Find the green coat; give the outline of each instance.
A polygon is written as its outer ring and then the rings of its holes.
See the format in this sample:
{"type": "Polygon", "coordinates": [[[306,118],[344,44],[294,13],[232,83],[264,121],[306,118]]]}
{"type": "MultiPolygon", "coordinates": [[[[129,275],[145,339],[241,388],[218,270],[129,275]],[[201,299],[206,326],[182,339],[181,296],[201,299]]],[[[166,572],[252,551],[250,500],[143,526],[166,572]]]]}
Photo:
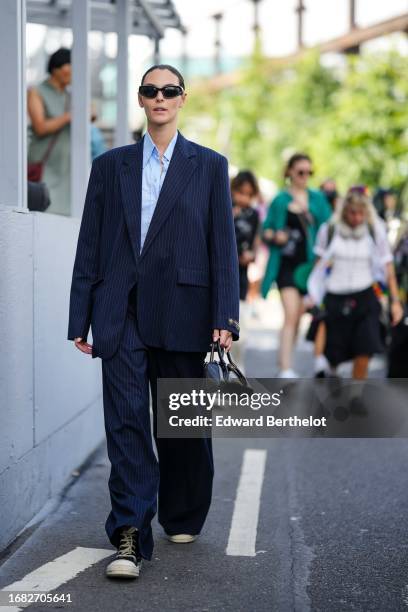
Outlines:
{"type": "MultiPolygon", "coordinates": [[[[309,210],[314,220],[313,224],[309,225],[309,232],[306,251],[307,253],[307,261],[314,261],[313,248],[317,232],[321,224],[327,221],[330,217],[332,213],[330,206],[325,197],[320,191],[308,189],[309,210]]],[[[280,191],[272,201],[269,208],[268,213],[263,225],[263,229],[283,230],[286,226],[287,222],[287,211],[289,203],[293,200],[292,195],[287,191],[280,191]]],[[[266,269],[261,288],[262,297],[266,297],[273,283],[276,279],[279,271],[281,254],[281,247],[275,245],[271,245],[269,258],[266,269]]]]}

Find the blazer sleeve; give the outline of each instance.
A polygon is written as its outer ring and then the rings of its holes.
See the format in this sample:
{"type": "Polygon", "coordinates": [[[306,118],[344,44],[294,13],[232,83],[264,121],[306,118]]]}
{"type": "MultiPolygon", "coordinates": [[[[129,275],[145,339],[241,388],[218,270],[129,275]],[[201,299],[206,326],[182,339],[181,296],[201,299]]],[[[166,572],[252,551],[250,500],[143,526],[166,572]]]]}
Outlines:
{"type": "Polygon", "coordinates": [[[228,161],[221,155],[216,168],[210,202],[210,262],[212,301],[212,329],[223,329],[231,331],[234,341],[239,339],[239,285],[238,256],[232,209],[228,172],[228,161]]]}
{"type": "Polygon", "coordinates": [[[92,167],[87,190],[84,208],[79,234],[71,284],[68,332],[68,339],[73,340],[78,337],[86,339],[88,335],[90,326],[92,306],[91,295],[92,284],[96,281],[98,272],[101,225],[103,210],[103,177],[99,166],[100,162],[94,160],[92,167]]]}

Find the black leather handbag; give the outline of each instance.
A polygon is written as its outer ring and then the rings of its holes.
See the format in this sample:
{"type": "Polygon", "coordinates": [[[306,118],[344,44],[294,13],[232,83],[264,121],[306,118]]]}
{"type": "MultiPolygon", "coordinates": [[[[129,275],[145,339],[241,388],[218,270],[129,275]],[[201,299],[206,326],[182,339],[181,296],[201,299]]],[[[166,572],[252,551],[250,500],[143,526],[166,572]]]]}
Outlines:
{"type": "Polygon", "coordinates": [[[34,182],[28,181],[27,195],[28,207],[29,211],[45,212],[50,205],[50,200],[49,191],[46,184],[42,182],[34,182]]]}
{"type": "Polygon", "coordinates": [[[216,342],[211,342],[211,351],[209,361],[204,363],[204,377],[208,380],[222,386],[228,385],[228,383],[237,384],[248,389],[251,389],[245,376],[233,361],[230,352],[226,352],[228,363],[224,359],[225,352],[223,348],[221,348],[219,340],[216,342]],[[215,351],[218,355],[218,361],[215,357],[215,351]]]}

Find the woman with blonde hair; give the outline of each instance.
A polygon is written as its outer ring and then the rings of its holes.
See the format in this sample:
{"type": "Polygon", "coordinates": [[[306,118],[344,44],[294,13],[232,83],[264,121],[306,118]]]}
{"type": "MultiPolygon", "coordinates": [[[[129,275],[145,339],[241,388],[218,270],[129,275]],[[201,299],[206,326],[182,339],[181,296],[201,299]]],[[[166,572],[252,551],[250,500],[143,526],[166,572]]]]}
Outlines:
{"type": "Polygon", "coordinates": [[[388,286],[392,324],[396,325],[402,319],[403,311],[399,296],[392,255],[383,221],[379,218],[363,186],[351,189],[329,222],[322,225],[318,233],[314,250],[319,259],[309,279],[308,285],[309,295],[317,305],[324,296],[324,305],[326,333],[325,355],[332,369],[348,360],[353,359],[353,379],[363,379],[367,377],[369,361],[372,355],[384,351],[380,331],[380,305],[377,293],[379,284],[388,286]]]}

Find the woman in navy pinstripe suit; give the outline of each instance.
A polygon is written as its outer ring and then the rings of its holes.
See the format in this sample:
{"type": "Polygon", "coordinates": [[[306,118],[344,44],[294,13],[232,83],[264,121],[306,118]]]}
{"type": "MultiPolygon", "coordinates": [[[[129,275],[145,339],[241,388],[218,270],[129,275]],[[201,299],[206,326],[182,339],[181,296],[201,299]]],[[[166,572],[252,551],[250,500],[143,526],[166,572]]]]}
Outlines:
{"type": "Polygon", "coordinates": [[[139,143],[111,150],[97,158],[93,163],[80,230],[72,280],[68,337],[82,352],[102,359],[104,411],[108,453],[111,464],[109,487],[112,508],[106,522],[106,533],[118,552],[105,571],[109,577],[138,577],[142,558],[151,559],[153,547],[151,521],[156,512],[156,499],[158,493],[158,520],[173,543],[191,543],[201,531],[210,506],[214,468],[211,439],[165,439],[156,437],[156,378],[200,378],[203,374],[203,363],[211,341],[219,339],[227,351],[238,337],[239,294],[238,265],[226,158],[216,152],[186,140],[177,129],[178,114],[186,99],[183,77],[172,66],[160,65],[148,69],[139,88],[139,103],[147,115],[147,133],[139,143]],[[149,413],[149,382],[152,391],[155,438],[158,460],[153,450],[149,413]],[[93,344],[86,341],[91,326],[93,344]]]}

